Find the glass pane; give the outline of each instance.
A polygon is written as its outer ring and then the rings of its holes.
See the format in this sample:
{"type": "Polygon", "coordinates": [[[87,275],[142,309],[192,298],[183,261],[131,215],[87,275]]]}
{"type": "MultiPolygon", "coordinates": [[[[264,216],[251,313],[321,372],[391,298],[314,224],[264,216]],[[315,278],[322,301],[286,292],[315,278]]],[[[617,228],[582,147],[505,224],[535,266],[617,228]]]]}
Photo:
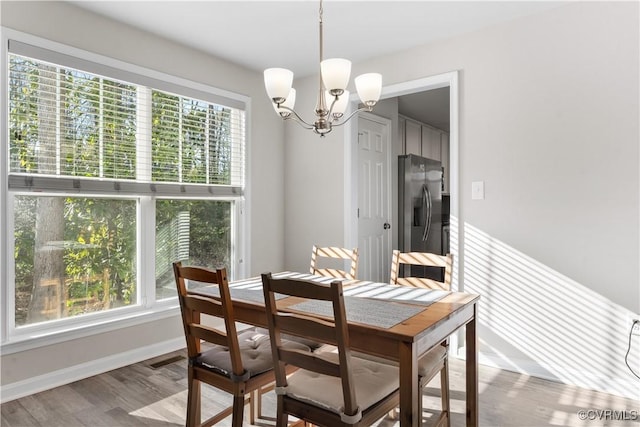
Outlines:
{"type": "Polygon", "coordinates": [[[135,179],[136,155],[136,111],[137,95],[135,86],[110,80],[85,72],[69,69],[10,54],[9,103],[10,171],[27,173],[104,178],[135,179]]]}
{"type": "Polygon", "coordinates": [[[231,168],[233,160],[232,150],[233,142],[233,135],[235,130],[235,126],[233,122],[233,115],[231,110],[220,106],[212,105],[210,108],[210,120],[209,133],[210,145],[209,149],[210,153],[210,182],[217,184],[231,184],[231,168]]]}
{"type": "Polygon", "coordinates": [[[15,279],[16,301],[15,321],[16,327],[112,309],[136,303],[136,201],[95,198],[29,196],[14,197],[15,279]]]}
{"type": "Polygon", "coordinates": [[[191,99],[183,98],[182,101],[183,125],[182,130],[182,138],[183,142],[182,147],[182,161],[183,165],[182,176],[182,182],[189,183],[207,183],[207,176],[206,172],[208,159],[206,155],[206,130],[207,104],[203,102],[191,99]]]}
{"type": "Polygon", "coordinates": [[[232,177],[233,173],[242,175],[244,135],[244,112],[234,109],[190,98],[181,97],[153,90],[152,97],[152,179],[156,181],[228,185],[242,183],[242,178],[232,177]]]}
{"type": "Polygon", "coordinates": [[[152,91],[152,179],[155,181],[179,182],[180,156],[180,124],[179,97],[156,91],[152,91]]]}
{"type": "Polygon", "coordinates": [[[184,265],[195,265],[213,268],[226,267],[230,273],[231,249],[231,208],[232,202],[226,201],[191,200],[156,200],[156,299],[163,299],[177,295],[176,287],[171,264],[176,261],[182,261],[184,265]]]}

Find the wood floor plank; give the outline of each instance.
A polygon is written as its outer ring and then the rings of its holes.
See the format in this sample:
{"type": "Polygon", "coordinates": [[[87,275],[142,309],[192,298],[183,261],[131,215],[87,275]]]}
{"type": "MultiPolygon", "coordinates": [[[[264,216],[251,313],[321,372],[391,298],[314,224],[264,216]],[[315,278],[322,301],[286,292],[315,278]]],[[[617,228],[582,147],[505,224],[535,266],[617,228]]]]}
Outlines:
{"type": "MultiPolygon", "coordinates": [[[[165,364],[161,362],[185,352],[179,351],[16,400],[1,405],[1,427],[113,427],[130,426],[175,427],[184,425],[187,394],[187,360],[183,358],[165,364]]],[[[640,402],[503,370],[479,366],[480,425],[490,427],[584,426],[591,427],[640,427],[640,419],[621,421],[611,420],[581,421],[577,411],[590,409],[635,411],[640,415],[640,402]]],[[[464,361],[451,358],[450,365],[451,425],[456,427],[465,425],[465,374],[464,361]]],[[[203,385],[203,410],[205,414],[214,414],[232,403],[230,396],[203,385]]],[[[423,394],[424,417],[436,418],[440,407],[439,392],[439,379],[437,375],[423,394]]],[[[264,427],[274,426],[275,394],[269,391],[263,398],[264,419],[259,420],[258,425],[264,427]]],[[[374,427],[399,427],[398,421],[386,417],[376,423],[374,427]]],[[[219,423],[220,427],[227,427],[232,424],[228,418],[219,423]]],[[[245,426],[248,426],[248,406],[245,415],[245,426]]]]}
{"type": "Polygon", "coordinates": [[[13,401],[2,404],[2,408],[0,420],[1,420],[0,424],[4,427],[23,427],[40,426],[39,421],[30,414],[24,407],[18,399],[13,401]]]}

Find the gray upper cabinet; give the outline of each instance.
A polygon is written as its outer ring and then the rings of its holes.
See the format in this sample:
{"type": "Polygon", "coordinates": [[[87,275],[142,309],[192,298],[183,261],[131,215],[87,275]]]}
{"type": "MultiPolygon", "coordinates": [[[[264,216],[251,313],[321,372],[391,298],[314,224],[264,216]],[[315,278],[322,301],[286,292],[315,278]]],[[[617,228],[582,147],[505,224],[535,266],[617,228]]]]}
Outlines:
{"type": "Polygon", "coordinates": [[[444,131],[404,116],[399,116],[398,124],[399,126],[399,135],[402,146],[402,150],[403,154],[415,154],[424,157],[440,161],[444,170],[444,192],[449,193],[449,158],[450,154],[449,147],[449,134],[444,131]]]}
{"type": "Polygon", "coordinates": [[[421,156],[422,155],[421,146],[422,148],[421,129],[422,127],[420,123],[410,120],[405,120],[405,154],[413,154],[421,156]]]}
{"type": "Polygon", "coordinates": [[[422,125],[422,135],[421,140],[422,156],[431,159],[441,161],[441,131],[426,125],[422,125]]]}

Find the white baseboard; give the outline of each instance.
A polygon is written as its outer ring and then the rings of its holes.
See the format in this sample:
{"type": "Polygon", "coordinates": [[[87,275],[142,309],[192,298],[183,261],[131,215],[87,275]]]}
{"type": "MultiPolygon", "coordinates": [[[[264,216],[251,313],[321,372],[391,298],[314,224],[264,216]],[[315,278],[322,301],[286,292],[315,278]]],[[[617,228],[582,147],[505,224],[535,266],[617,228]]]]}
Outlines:
{"type": "Polygon", "coordinates": [[[184,336],[174,339],[124,352],[80,364],[2,386],[0,393],[0,402],[4,403],[16,399],[83,379],[125,366],[162,355],[186,347],[184,336]]]}

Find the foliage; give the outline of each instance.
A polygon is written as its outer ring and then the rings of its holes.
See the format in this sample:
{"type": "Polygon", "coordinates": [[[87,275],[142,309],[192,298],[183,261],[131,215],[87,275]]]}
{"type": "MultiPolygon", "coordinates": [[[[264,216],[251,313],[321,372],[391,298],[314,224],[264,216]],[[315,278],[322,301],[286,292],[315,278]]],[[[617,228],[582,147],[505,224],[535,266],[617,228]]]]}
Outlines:
{"type": "Polygon", "coordinates": [[[171,262],[179,260],[191,265],[198,265],[213,268],[226,267],[230,265],[231,232],[229,219],[231,215],[231,202],[222,201],[181,200],[157,200],[156,206],[156,295],[158,299],[176,295],[175,286],[171,262]]]}
{"type": "MultiPolygon", "coordinates": [[[[10,55],[9,150],[10,173],[30,174],[55,171],[57,175],[104,179],[139,179],[136,168],[142,142],[135,139],[142,119],[137,116],[137,87],[86,73],[43,64],[26,58],[10,55]],[[42,132],[38,106],[48,94],[42,89],[43,84],[57,85],[57,136],[48,139],[56,142],[57,160],[42,155],[46,141],[40,140],[42,132]],[[45,67],[56,70],[57,77],[48,83],[39,76],[45,67]]],[[[65,317],[137,303],[137,200],[85,194],[81,197],[62,194],[64,210],[64,237],[62,242],[45,242],[64,251],[64,290],[57,295],[65,304],[65,317]]],[[[151,177],[153,181],[204,184],[229,184],[231,152],[230,109],[153,90],[151,104],[151,177]]],[[[167,261],[177,259],[169,249],[181,242],[190,262],[213,267],[229,265],[231,252],[231,202],[208,200],[156,200],[156,240],[167,234],[178,239],[158,242],[156,258],[164,261],[157,273],[158,298],[174,295],[173,277],[167,261]],[[187,218],[188,228],[174,229],[178,218],[187,218]]],[[[37,230],[41,223],[36,212],[37,194],[14,196],[14,241],[16,304],[16,325],[24,325],[29,302],[34,294],[34,255],[43,247],[37,247],[37,230]]]]}

